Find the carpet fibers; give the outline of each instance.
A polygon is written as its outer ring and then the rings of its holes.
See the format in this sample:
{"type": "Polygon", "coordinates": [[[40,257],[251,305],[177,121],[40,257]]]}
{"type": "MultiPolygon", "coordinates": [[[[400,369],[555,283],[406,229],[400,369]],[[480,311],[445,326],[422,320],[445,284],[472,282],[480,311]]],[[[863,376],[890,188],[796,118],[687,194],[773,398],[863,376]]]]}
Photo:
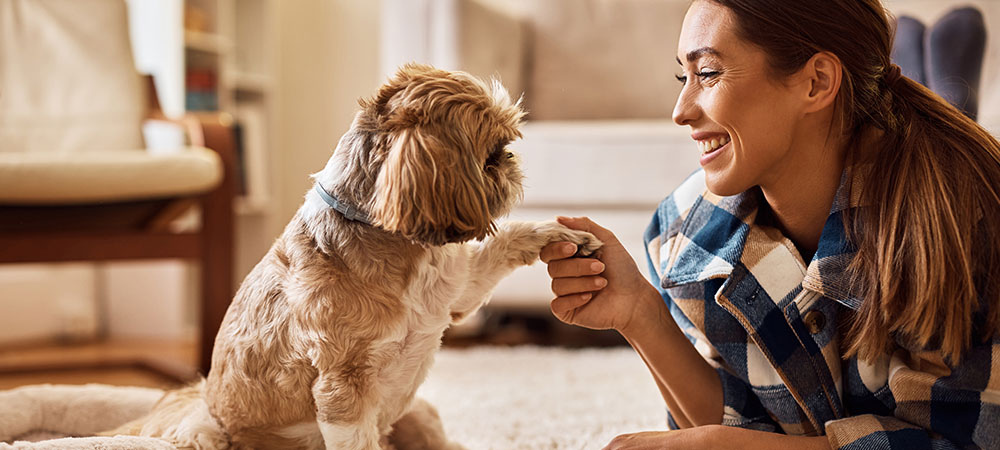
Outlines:
{"type": "Polygon", "coordinates": [[[418,393],[437,407],[449,438],[471,449],[600,449],[618,434],[665,428],[665,407],[651,376],[637,354],[630,348],[568,350],[558,348],[524,347],[503,348],[480,347],[466,350],[446,349],[440,352],[428,378],[418,393]]]}

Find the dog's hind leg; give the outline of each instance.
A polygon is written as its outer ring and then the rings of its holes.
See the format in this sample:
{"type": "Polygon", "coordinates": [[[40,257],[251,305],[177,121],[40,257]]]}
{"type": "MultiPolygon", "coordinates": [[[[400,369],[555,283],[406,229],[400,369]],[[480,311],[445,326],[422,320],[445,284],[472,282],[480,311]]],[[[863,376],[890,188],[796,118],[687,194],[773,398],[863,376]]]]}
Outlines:
{"type": "Polygon", "coordinates": [[[416,397],[411,405],[409,411],[400,418],[393,426],[393,430],[389,436],[389,442],[394,450],[464,450],[463,446],[453,442],[449,442],[446,436],[439,416],[435,408],[425,400],[416,397]]]}

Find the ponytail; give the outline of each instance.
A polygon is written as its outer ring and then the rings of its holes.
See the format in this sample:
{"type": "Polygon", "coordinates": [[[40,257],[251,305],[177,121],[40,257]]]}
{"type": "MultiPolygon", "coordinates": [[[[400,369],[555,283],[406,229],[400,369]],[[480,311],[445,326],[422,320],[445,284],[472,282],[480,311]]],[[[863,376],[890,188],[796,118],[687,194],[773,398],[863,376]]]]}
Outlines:
{"type": "Polygon", "coordinates": [[[855,145],[853,159],[866,169],[860,184],[861,209],[848,225],[859,250],[851,268],[864,300],[850,329],[847,355],[855,354],[869,361],[891,350],[895,340],[912,349],[939,349],[951,362],[957,362],[972,343],[973,335],[991,336],[996,332],[1000,310],[997,304],[1000,279],[986,271],[1000,261],[1000,169],[1000,144],[988,132],[921,84],[902,77],[891,83],[887,74],[885,85],[890,98],[888,115],[895,126],[885,128],[871,149],[855,145]]]}

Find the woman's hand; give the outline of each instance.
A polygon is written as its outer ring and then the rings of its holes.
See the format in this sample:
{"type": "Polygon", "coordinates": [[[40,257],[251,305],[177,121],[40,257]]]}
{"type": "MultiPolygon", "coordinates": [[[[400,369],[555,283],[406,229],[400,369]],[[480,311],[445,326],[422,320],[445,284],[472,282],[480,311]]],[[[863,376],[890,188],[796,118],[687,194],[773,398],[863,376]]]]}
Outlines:
{"type": "Polygon", "coordinates": [[[603,450],[703,450],[726,448],[737,448],[749,450],[768,450],[788,448],[803,450],[830,450],[829,440],[823,436],[814,437],[792,436],[718,425],[706,425],[685,429],[669,431],[652,431],[616,436],[603,450]]]}
{"type": "Polygon", "coordinates": [[[641,319],[657,317],[666,311],[658,292],[641,274],[634,261],[613,233],[587,218],[574,218],[558,217],[558,221],[569,228],[590,232],[603,241],[604,245],[592,258],[570,258],[576,251],[576,246],[568,242],[551,243],[541,250],[541,260],[548,265],[548,272],[552,280],[552,290],[556,297],[551,303],[553,314],[563,322],[594,329],[615,329],[624,334],[624,330],[645,323],[641,319]]]}
{"type": "Polygon", "coordinates": [[[702,449],[708,450],[722,447],[713,446],[710,440],[716,426],[706,426],[668,431],[649,431],[616,436],[603,450],[642,450],[685,449],[693,450],[702,449]]]}

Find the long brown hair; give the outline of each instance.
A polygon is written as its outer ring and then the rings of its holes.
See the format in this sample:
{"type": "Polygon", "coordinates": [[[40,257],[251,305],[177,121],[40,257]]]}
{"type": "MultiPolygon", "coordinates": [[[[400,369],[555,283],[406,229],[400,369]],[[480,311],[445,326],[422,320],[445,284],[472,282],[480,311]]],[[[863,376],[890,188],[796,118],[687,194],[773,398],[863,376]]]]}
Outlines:
{"type": "Polygon", "coordinates": [[[710,0],[731,10],[737,19],[737,35],[764,50],[776,76],[786,76],[800,69],[818,51],[828,51],[838,56],[843,66],[843,80],[836,104],[840,126],[848,141],[849,167],[866,167],[859,172],[861,208],[845,219],[845,227],[858,252],[850,267],[863,302],[848,330],[846,356],[856,355],[870,361],[890,351],[897,342],[909,348],[938,349],[952,362],[957,362],[975,339],[993,336],[1000,321],[1000,277],[989,273],[1000,261],[1000,145],[994,137],[924,86],[907,78],[892,79],[890,56],[894,34],[889,14],[878,0],[710,0]]]}

